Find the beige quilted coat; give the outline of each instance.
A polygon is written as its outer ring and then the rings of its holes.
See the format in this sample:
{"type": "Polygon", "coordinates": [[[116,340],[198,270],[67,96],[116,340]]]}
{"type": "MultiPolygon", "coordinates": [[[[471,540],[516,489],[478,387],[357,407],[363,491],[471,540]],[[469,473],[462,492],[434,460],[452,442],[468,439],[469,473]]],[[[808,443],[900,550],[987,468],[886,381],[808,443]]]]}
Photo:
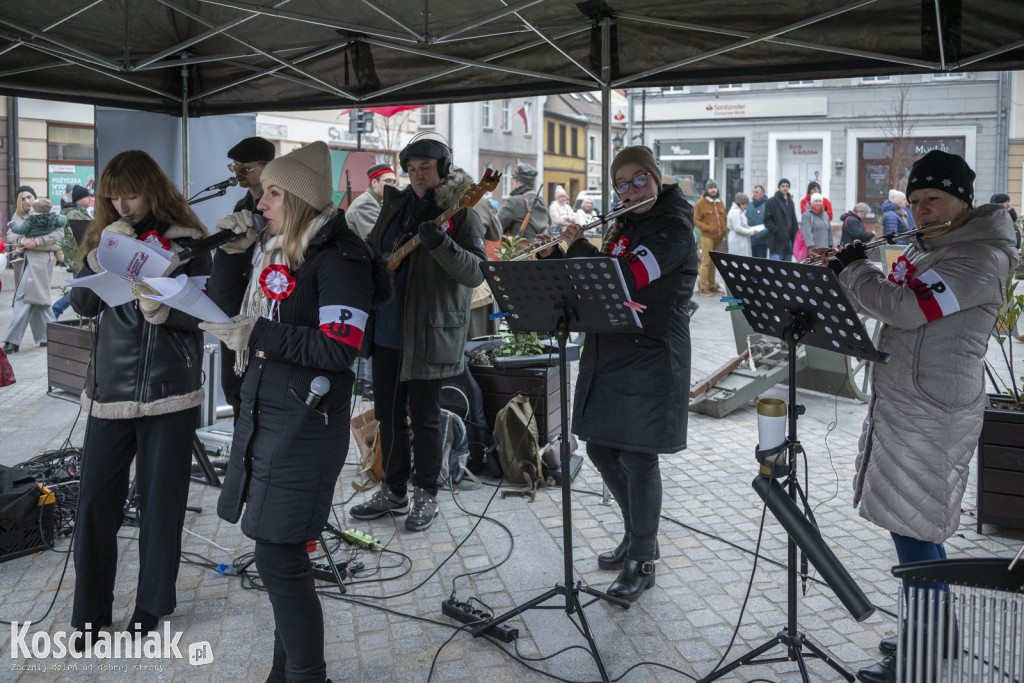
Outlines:
{"type": "Polygon", "coordinates": [[[979,438],[985,401],[983,359],[996,316],[1004,299],[1004,282],[1017,261],[1012,224],[1008,213],[1001,205],[985,205],[970,211],[958,227],[944,235],[914,242],[903,252],[913,269],[902,284],[891,282],[869,261],[856,261],[841,272],[840,279],[857,310],[882,321],[878,348],[891,354],[890,363],[874,365],[869,408],[860,440],[854,484],[854,504],[864,518],[894,533],[940,544],[957,530],[970,461],[979,438]]]}

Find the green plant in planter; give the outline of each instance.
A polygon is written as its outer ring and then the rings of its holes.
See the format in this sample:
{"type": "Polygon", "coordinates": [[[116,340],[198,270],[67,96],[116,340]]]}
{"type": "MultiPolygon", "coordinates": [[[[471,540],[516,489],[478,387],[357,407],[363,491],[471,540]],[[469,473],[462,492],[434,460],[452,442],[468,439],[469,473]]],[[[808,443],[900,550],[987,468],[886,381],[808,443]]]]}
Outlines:
{"type": "MultiPolygon", "coordinates": [[[[502,319],[502,330],[499,335],[504,343],[500,348],[478,352],[470,362],[475,365],[493,364],[493,357],[529,356],[546,353],[545,343],[549,339],[540,336],[536,333],[512,333],[507,330],[507,323],[502,319]]],[[[499,259],[505,261],[510,260],[525,246],[527,241],[515,235],[504,235],[500,241],[498,251],[499,259]]]]}
{"type": "Polygon", "coordinates": [[[1024,376],[1015,377],[1013,346],[1011,338],[1018,323],[1024,319],[1024,293],[1020,294],[1016,292],[1019,282],[1015,280],[1013,272],[1008,277],[1006,283],[1007,298],[1004,306],[999,313],[995,330],[995,337],[999,345],[1007,368],[1010,381],[1009,386],[1005,386],[999,396],[1007,396],[1000,407],[1004,407],[1017,410],[1024,410],[1024,376]]]}

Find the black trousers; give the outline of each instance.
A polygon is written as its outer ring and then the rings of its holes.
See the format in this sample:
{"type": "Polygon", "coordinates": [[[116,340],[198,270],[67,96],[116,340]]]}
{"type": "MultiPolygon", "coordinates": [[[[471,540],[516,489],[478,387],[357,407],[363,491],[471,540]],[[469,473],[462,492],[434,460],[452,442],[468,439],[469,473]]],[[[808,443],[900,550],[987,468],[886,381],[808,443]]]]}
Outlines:
{"type": "Polygon", "coordinates": [[[74,555],[76,578],[72,623],[75,628],[84,628],[86,624],[104,625],[110,622],[118,552],[116,536],[123,522],[123,510],[129,490],[130,467],[134,459],[136,466],[135,481],[139,507],[139,552],[140,560],[136,606],[150,615],[161,617],[172,613],[176,605],[175,585],[178,574],[182,534],[190,479],[193,442],[201,408],[195,408],[162,415],[123,420],[89,417],[83,451],[79,501],[74,540],[74,555]]]}
{"type": "Polygon", "coordinates": [[[437,495],[437,484],[441,466],[442,430],[440,411],[440,393],[443,379],[399,381],[401,362],[401,351],[377,346],[373,358],[373,379],[375,416],[379,423],[386,484],[398,496],[405,496],[412,469],[411,458],[415,458],[415,468],[411,478],[413,485],[426,490],[432,495],[437,495]]]}
{"type": "Polygon", "coordinates": [[[627,557],[639,561],[649,561],[655,558],[662,500],[662,485],[658,454],[625,451],[589,443],[587,443],[587,454],[600,473],[603,480],[619,505],[623,516],[626,536],[628,540],[627,557]]]}
{"type": "Polygon", "coordinates": [[[256,567],[270,598],[275,620],[275,637],[272,669],[267,681],[307,681],[322,683],[326,680],[326,665],[324,657],[324,625],[321,605],[316,593],[305,542],[286,544],[278,544],[256,541],[254,550],[256,567]]]}

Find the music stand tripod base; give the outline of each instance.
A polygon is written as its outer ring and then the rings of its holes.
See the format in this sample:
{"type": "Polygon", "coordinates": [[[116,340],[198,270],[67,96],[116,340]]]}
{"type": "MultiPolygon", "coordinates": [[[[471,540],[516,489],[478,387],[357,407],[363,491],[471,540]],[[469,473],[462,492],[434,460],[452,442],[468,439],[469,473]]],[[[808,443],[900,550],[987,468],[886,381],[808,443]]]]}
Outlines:
{"type": "MultiPolygon", "coordinates": [[[[724,280],[731,296],[739,299],[744,317],[756,332],[778,338],[787,343],[789,358],[789,383],[787,471],[789,497],[795,506],[799,489],[797,473],[797,419],[801,409],[796,400],[797,380],[796,357],[798,343],[878,362],[888,362],[889,355],[876,349],[833,272],[826,266],[777,261],[711,252],[710,257],[724,280]]],[[[855,681],[854,675],[797,629],[797,544],[787,525],[788,546],[787,581],[787,625],[773,638],[701,679],[701,683],[718,679],[742,665],[796,661],[803,681],[810,681],[804,657],[819,658],[848,681],[855,681]],[[758,659],[777,645],[785,646],[785,657],[758,659]]],[[[860,605],[856,618],[861,620],[873,610],[868,600],[837,561],[833,566],[837,576],[846,579],[840,597],[846,606],[860,605]]],[[[768,488],[779,488],[773,480],[768,488]]]]}
{"type": "MultiPolygon", "coordinates": [[[[642,328],[636,312],[626,304],[629,297],[618,259],[608,257],[507,262],[493,261],[482,264],[485,279],[513,332],[553,333],[558,342],[559,394],[561,413],[561,470],[570,473],[568,410],[568,379],[566,346],[570,330],[589,333],[639,332],[642,328]]],[[[581,592],[625,608],[629,608],[629,602],[596,590],[573,579],[572,530],[570,476],[562,476],[561,501],[563,520],[563,559],[564,581],[520,606],[480,624],[470,631],[477,638],[496,626],[557,596],[564,596],[566,616],[578,615],[580,628],[603,681],[610,681],[579,598],[581,592]]]]}

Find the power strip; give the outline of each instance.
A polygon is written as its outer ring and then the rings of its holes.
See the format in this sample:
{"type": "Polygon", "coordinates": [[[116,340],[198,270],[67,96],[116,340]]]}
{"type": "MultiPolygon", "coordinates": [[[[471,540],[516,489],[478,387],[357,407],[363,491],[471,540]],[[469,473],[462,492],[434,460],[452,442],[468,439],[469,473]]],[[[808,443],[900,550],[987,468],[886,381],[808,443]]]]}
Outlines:
{"type": "Polygon", "coordinates": [[[378,539],[361,531],[354,529],[348,529],[341,532],[341,536],[347,543],[371,550],[381,550],[382,547],[378,539]]]}
{"type": "MultiPolygon", "coordinates": [[[[471,607],[465,603],[457,602],[454,597],[442,602],[442,611],[445,616],[465,624],[473,624],[490,620],[493,615],[471,607]]],[[[505,643],[510,643],[517,639],[519,634],[518,629],[507,624],[500,624],[490,628],[485,634],[505,643]]]]}

